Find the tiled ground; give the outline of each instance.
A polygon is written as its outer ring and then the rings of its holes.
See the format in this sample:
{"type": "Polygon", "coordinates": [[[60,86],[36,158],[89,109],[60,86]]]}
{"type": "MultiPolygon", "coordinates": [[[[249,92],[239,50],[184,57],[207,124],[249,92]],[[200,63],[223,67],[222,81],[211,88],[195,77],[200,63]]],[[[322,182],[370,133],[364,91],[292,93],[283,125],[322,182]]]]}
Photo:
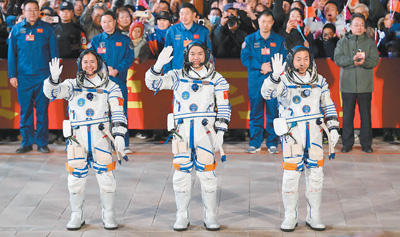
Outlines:
{"type": "Polygon", "coordinates": [[[191,226],[187,232],[175,232],[171,229],[175,219],[175,205],[171,181],[173,173],[171,146],[134,139],[131,148],[136,152],[130,156],[130,161],[118,167],[115,173],[117,183],[116,215],[121,227],[115,231],[105,231],[102,226],[100,203],[97,184],[92,172],[87,182],[85,212],[87,225],[80,231],[70,232],[65,229],[70,213],[65,166],[66,158],[63,145],[50,145],[52,153],[44,155],[36,151],[23,155],[18,155],[13,152],[19,147],[19,143],[0,144],[0,236],[82,236],[86,237],[121,236],[400,236],[400,145],[384,143],[379,138],[374,140],[374,154],[363,153],[357,145],[352,152],[345,154],[338,153],[335,160],[325,162],[325,177],[322,210],[322,216],[328,229],[323,232],[315,232],[305,226],[306,207],[304,193],[305,187],[303,175],[300,186],[299,226],[294,233],[282,233],[279,228],[284,213],[280,194],[282,174],[281,155],[270,155],[265,148],[260,153],[252,155],[243,152],[248,147],[246,142],[224,144],[228,157],[228,162],[218,165],[216,172],[218,177],[219,218],[222,228],[217,232],[207,232],[202,225],[202,208],[200,196],[200,188],[198,180],[193,176],[193,198],[191,204],[191,226]]]}

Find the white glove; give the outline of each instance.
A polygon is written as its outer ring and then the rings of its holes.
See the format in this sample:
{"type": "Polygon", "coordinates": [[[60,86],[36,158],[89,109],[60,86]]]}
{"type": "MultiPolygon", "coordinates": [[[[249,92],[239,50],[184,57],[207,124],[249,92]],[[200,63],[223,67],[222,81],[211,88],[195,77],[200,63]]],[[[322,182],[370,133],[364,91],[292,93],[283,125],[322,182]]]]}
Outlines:
{"type": "Polygon", "coordinates": [[[280,76],[284,71],[286,64],[286,63],[287,62],[283,63],[283,55],[279,53],[276,53],[271,60],[272,64],[272,68],[273,72],[272,75],[273,79],[278,80],[280,76]]]}
{"type": "Polygon", "coordinates": [[[166,46],[168,47],[164,47],[164,48],[159,55],[157,60],[153,68],[155,72],[161,72],[163,66],[168,63],[173,59],[173,55],[172,57],[171,55],[173,51],[173,47],[171,46],[166,46]]]}
{"type": "Polygon", "coordinates": [[[120,152],[124,150],[125,146],[125,142],[124,137],[117,135],[115,138],[115,143],[114,145],[117,152],[120,152]]]}
{"type": "MultiPolygon", "coordinates": [[[[224,133],[223,131],[219,131],[215,134],[217,134],[217,137],[221,145],[221,147],[224,141],[224,133]]],[[[217,141],[214,141],[214,148],[215,152],[219,151],[219,145],[217,141]]]]}
{"type": "Polygon", "coordinates": [[[60,81],[59,82],[59,77],[62,71],[63,67],[64,66],[60,66],[60,59],[56,57],[51,59],[51,63],[50,61],[49,64],[51,75],[51,80],[54,84],[58,84],[60,81]]]}
{"type": "Polygon", "coordinates": [[[330,131],[331,141],[333,147],[335,147],[339,139],[339,137],[338,130],[336,129],[334,129],[330,131]]]}

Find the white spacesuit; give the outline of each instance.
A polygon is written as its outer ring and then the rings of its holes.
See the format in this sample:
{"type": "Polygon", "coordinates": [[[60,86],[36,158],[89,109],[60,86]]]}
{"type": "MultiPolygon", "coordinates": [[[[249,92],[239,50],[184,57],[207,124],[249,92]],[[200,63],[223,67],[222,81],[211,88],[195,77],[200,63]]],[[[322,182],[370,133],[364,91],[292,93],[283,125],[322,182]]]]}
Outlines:
{"type": "Polygon", "coordinates": [[[72,212],[71,219],[67,225],[67,230],[79,230],[85,223],[84,219],[83,206],[85,197],[84,193],[89,166],[94,168],[100,189],[100,194],[102,206],[102,216],[104,228],[109,229],[119,228],[114,216],[114,209],[116,182],[112,172],[115,168],[115,160],[113,163],[111,141],[113,141],[115,148],[123,154],[124,142],[123,137],[127,130],[127,120],[124,114],[123,105],[123,97],[118,85],[108,79],[107,67],[101,58],[93,51],[85,50],[78,59],[79,72],[76,79],[68,79],[61,83],[59,77],[62,69],[57,58],[50,63],[51,76],[44,83],[44,93],[50,99],[65,99],[69,102],[68,106],[69,120],[64,121],[63,128],[64,135],[67,139],[67,153],[68,161],[66,165],[68,173],[68,185],[72,212]],[[88,59],[92,59],[93,67],[89,69],[85,69],[88,59]],[[110,133],[110,117],[113,125],[112,130],[115,140],[110,133]],[[89,76],[88,70],[96,70],[89,76]]]}
{"type": "Polygon", "coordinates": [[[283,153],[283,173],[282,196],[285,209],[285,219],[281,226],[281,231],[293,231],[298,223],[297,211],[298,203],[298,185],[302,170],[306,170],[306,186],[307,212],[306,225],[315,230],[325,230],[325,225],[321,222],[319,210],[321,202],[324,161],[322,143],[322,130],[327,131],[330,149],[330,157],[334,158],[334,149],[339,137],[338,132],[339,124],[337,120],[337,114],[334,103],[331,99],[327,82],[321,75],[317,74],[314,60],[309,49],[303,46],[296,46],[289,53],[285,63],[282,63],[282,55],[276,54],[272,60],[273,74],[264,81],[261,92],[265,99],[278,98],[279,110],[279,118],[274,120],[274,129],[281,138],[283,153]],[[325,116],[327,127],[323,122],[325,116]]]}
{"type": "Polygon", "coordinates": [[[174,90],[174,113],[169,115],[169,130],[173,132],[172,150],[174,157],[173,163],[175,170],[173,181],[177,210],[177,219],[174,225],[174,230],[180,231],[188,229],[189,223],[189,205],[191,198],[191,172],[194,167],[200,180],[204,207],[204,224],[207,230],[217,230],[221,227],[218,222],[216,205],[217,199],[217,179],[214,171],[217,164],[214,158],[214,153],[221,148],[224,133],[227,129],[231,114],[231,109],[228,98],[229,84],[220,74],[214,71],[214,61],[208,48],[199,43],[195,42],[188,45],[184,53],[185,62],[183,69],[169,71],[165,76],[160,74],[163,65],[167,63],[172,59],[171,54],[173,50],[172,46],[166,47],[161,53],[155,65],[146,72],[146,84],[149,89],[154,91],[163,90],[174,90]],[[200,60],[191,56],[196,50],[205,57],[200,60]],[[217,132],[214,131],[213,124],[217,132]]]}

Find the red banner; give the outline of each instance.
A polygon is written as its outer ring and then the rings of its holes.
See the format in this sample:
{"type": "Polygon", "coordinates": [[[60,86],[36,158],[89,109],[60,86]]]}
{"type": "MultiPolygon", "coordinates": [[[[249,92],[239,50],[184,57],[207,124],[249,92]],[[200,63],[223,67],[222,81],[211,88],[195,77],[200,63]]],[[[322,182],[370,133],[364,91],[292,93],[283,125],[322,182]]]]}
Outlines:
{"type": "MultiPolygon", "coordinates": [[[[167,114],[172,111],[172,91],[159,91],[156,95],[145,87],[144,74],[156,61],[149,60],[144,63],[130,68],[128,72],[127,84],[128,90],[128,116],[130,129],[165,129],[167,114]]],[[[379,64],[374,70],[374,90],[372,98],[372,128],[388,128],[399,127],[400,113],[397,102],[400,101],[400,84],[397,79],[399,71],[394,65],[400,65],[400,58],[382,58],[379,64]]],[[[247,76],[247,70],[238,59],[216,59],[216,70],[226,78],[230,85],[229,98],[232,108],[232,116],[229,128],[248,128],[249,110],[247,76]]],[[[19,114],[20,110],[15,89],[9,84],[7,74],[7,60],[0,60],[0,129],[19,128],[19,114]]],[[[341,100],[339,90],[339,69],[334,62],[329,59],[317,59],[318,72],[326,78],[330,86],[331,96],[336,104],[340,123],[342,115],[341,100]]],[[[50,103],[49,112],[49,129],[62,129],[62,120],[66,118],[67,110],[67,101],[57,100],[50,103]]],[[[74,78],[77,70],[76,61],[67,59],[62,62],[64,66],[61,78],[74,78]]],[[[356,108],[355,126],[359,128],[359,119],[358,108],[356,108]]]]}

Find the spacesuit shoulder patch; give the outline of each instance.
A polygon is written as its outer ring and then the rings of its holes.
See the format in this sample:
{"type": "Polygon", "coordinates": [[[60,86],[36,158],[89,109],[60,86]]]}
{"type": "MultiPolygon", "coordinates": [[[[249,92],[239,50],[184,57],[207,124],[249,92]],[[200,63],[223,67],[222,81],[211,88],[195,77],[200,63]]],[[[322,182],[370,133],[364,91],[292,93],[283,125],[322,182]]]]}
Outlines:
{"type": "Polygon", "coordinates": [[[225,99],[229,99],[229,91],[227,90],[223,92],[224,98],[225,99]]]}
{"type": "Polygon", "coordinates": [[[123,106],[124,104],[124,99],[119,97],[117,98],[118,100],[119,106],[123,106]]]}

